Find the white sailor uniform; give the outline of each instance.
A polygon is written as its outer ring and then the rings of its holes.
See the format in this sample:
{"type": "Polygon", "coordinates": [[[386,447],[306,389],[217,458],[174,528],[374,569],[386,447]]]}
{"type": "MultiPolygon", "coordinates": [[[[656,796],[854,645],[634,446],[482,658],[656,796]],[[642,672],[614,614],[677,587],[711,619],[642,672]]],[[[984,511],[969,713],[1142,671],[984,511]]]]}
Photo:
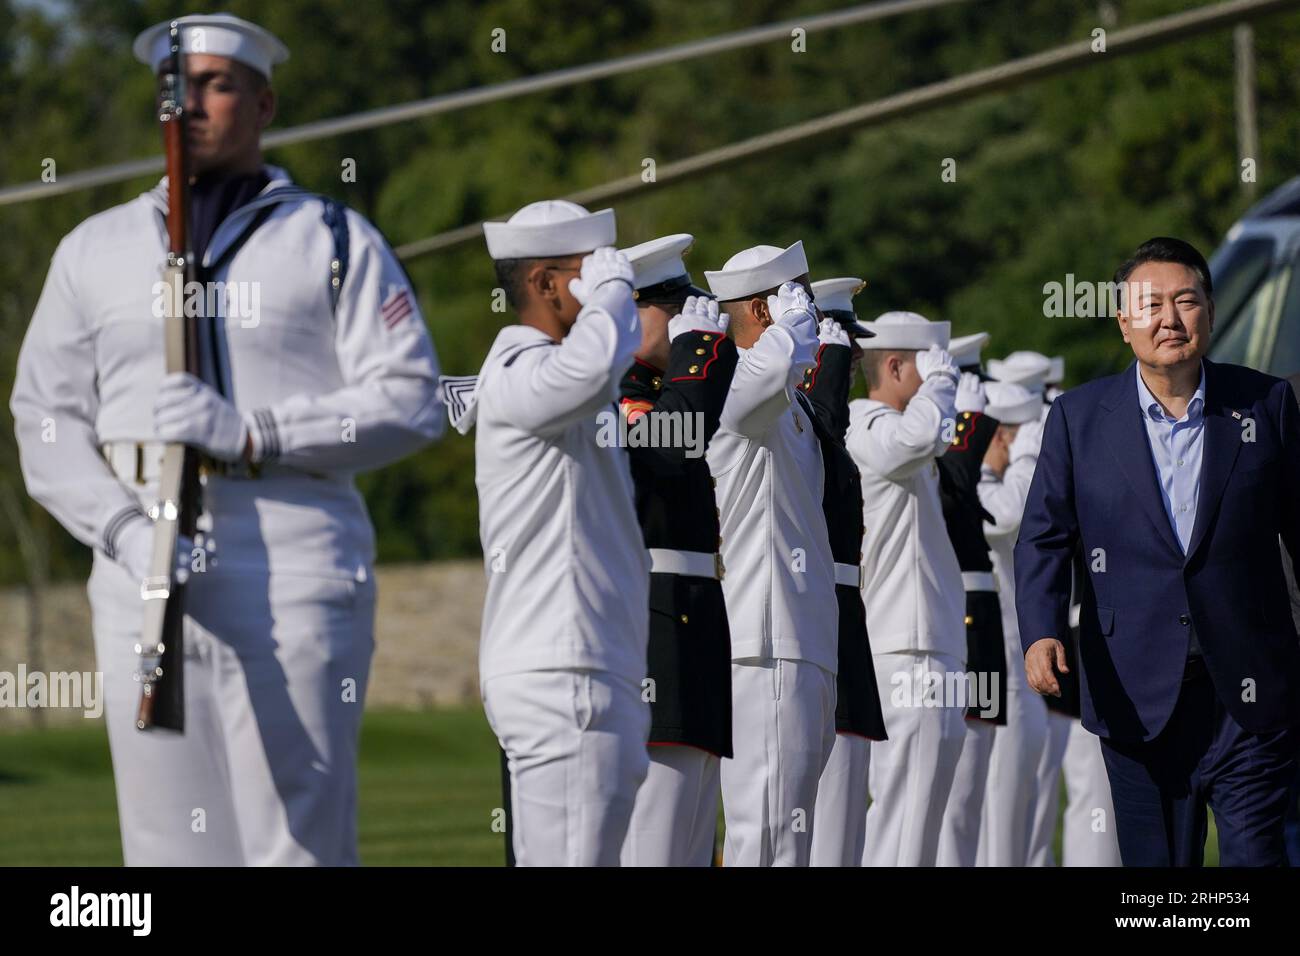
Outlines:
{"type": "MultiPolygon", "coordinates": [[[[930,374],[902,412],[877,400],[860,399],[851,403],[847,445],[862,475],[864,507],[864,600],[888,740],[872,743],[869,774],[872,803],[868,811],[864,866],[931,866],[936,862],[943,815],[964,738],[965,703],[932,699],[926,689],[953,684],[945,675],[963,671],[966,657],[965,598],[960,570],[942,513],[936,458],[947,449],[945,422],[954,422],[955,366],[950,374],[930,374]]],[[[888,313],[868,325],[877,335],[860,343],[869,348],[918,348],[947,345],[949,323],[931,323],[911,313],[888,313]]]]}
{"type": "Polygon", "coordinates": [[[978,863],[991,866],[1024,866],[1029,864],[1030,845],[1038,803],[1038,768],[1048,736],[1047,708],[1042,698],[1027,685],[1016,615],[1013,552],[1037,458],[1038,415],[1041,399],[1022,386],[1003,383],[989,383],[990,414],[1006,424],[1018,424],[1021,430],[1011,448],[1010,462],[1001,478],[985,466],[978,489],[981,504],[996,521],[985,524],[985,533],[992,552],[1001,608],[1007,659],[1007,724],[996,729],[990,760],[978,863]]]}
{"type": "MultiPolygon", "coordinates": [[[[833,562],[821,503],[824,477],[820,446],[810,418],[793,397],[806,369],[816,362],[817,323],[811,313],[778,317],[740,357],[718,429],[707,451],[720,511],[725,596],[732,642],[733,758],[723,761],[721,775],[725,828],[724,866],[807,865],[810,857],[818,781],[834,743],[838,620],[833,562]]],[[[784,249],[761,245],[734,255],[719,272],[705,272],[712,291],[724,300],[760,293],[808,273],[801,242],[784,249]]]]}
{"type": "MultiPolygon", "coordinates": [[[[626,258],[609,250],[627,271],[592,290],[567,335],[559,343],[536,328],[516,324],[501,330],[483,365],[475,392],[476,468],[481,538],[488,581],[480,643],[480,682],[486,716],[507,755],[510,776],[515,860],[519,866],[617,865],[636,793],[647,769],[646,741],[651,713],[640,693],[646,667],[649,562],[636,516],[627,452],[615,443],[601,442],[599,413],[614,410],[619,381],[641,340],[626,258]]],[[[536,257],[596,249],[584,262],[583,277],[615,237],[612,210],[592,214],[570,202],[548,201],[527,205],[506,223],[488,224],[488,248],[494,259],[536,257]]]]}
{"type": "Polygon", "coordinates": [[[143,512],[155,503],[161,451],[150,414],[164,371],[163,322],[155,308],[165,241],[166,184],[82,222],[58,247],[20,355],[12,406],[28,489],[76,538],[96,550],[89,590],[98,669],[104,672],[107,722],[125,859],[129,865],[356,864],[356,747],[373,645],[374,533],[352,475],[406,456],[440,433],[444,416],[435,395],[438,363],[412,291],[387,242],[361,215],[346,212],[348,270],[336,306],[331,298],[331,264],[340,253],[337,233],[324,222],[322,199],[293,185],[284,171],[268,166],[269,185],[219,226],[203,258],[213,281],[259,294],[257,310],[216,320],[216,355],[206,355],[251,434],[258,473],[210,471],[203,486],[202,538],[186,591],[185,734],[136,731],[138,643],[142,622],[140,579],[114,560],[129,536],[151,533],[143,512]],[[261,210],[267,217],[236,250],[232,244],[261,210]],[[385,308],[401,302],[397,321],[387,323],[385,308]]]}

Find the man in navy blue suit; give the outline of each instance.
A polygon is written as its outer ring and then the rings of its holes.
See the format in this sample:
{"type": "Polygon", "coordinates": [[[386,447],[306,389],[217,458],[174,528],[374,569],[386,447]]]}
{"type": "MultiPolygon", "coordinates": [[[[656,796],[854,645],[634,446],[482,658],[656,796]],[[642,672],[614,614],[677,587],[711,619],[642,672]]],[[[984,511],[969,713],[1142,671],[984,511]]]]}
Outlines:
{"type": "Polygon", "coordinates": [[[1283,865],[1283,822],[1300,741],[1300,648],[1290,611],[1278,536],[1294,560],[1300,557],[1300,411],[1288,382],[1249,369],[1205,360],[1214,318],[1211,277],[1203,256],[1182,240],[1158,237],[1143,244],[1117,272],[1119,328],[1137,359],[1125,371],[1066,392],[1052,405],[1015,553],[1016,599],[1028,683],[1041,694],[1059,695],[1071,585],[1071,558],[1080,550],[1087,570],[1081,604],[1080,655],[1083,725],[1102,739],[1124,865],[1184,866],[1201,864],[1207,829],[1206,805],[1215,813],[1222,865],[1283,865]]]}

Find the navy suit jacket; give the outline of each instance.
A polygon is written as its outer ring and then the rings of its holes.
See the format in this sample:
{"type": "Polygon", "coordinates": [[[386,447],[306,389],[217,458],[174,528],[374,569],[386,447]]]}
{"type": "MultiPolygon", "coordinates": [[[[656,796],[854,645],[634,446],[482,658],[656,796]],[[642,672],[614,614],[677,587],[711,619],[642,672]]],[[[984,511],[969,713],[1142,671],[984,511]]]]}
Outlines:
{"type": "Polygon", "coordinates": [[[1202,475],[1192,536],[1184,557],[1163,505],[1137,392],[1134,363],[1123,372],[1064,392],[1051,408],[1015,551],[1016,601],[1023,649],[1045,637],[1065,638],[1070,597],[1071,556],[1081,548],[1086,572],[1081,604],[1080,653],[1083,722],[1088,731],[1117,740],[1150,740],[1166,725],[1178,699],[1193,625],[1213,684],[1228,713],[1248,732],[1269,733],[1295,724],[1300,713],[1300,644],[1293,624],[1279,545],[1280,535],[1294,562],[1300,542],[1300,411],[1288,382],[1250,369],[1206,361],[1202,475]]]}

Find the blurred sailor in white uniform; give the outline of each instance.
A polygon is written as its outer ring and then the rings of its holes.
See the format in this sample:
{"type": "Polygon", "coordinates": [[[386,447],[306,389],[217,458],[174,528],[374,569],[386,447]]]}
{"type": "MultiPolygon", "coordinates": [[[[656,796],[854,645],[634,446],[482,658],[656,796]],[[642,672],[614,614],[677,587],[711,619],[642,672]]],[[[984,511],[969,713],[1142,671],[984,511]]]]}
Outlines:
{"type": "Polygon", "coordinates": [[[816,358],[818,327],[802,242],[787,247],[757,246],[732,255],[721,270],[705,273],[708,284],[730,317],[729,332],[741,354],[719,424],[707,451],[720,513],[725,596],[732,644],[733,757],[723,761],[721,775],[726,834],[724,865],[808,865],[818,781],[834,743],[838,622],[834,567],[822,505],[824,477],[820,444],[807,410],[795,399],[795,390],[816,358]]]}

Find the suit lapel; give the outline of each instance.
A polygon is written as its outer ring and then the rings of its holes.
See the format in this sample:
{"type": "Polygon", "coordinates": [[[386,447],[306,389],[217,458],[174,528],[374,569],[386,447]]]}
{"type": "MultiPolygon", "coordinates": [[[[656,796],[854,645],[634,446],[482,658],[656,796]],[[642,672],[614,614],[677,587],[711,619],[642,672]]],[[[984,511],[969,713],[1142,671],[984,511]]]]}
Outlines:
{"type": "Polygon", "coordinates": [[[1133,491],[1136,500],[1169,548],[1177,555],[1182,555],[1182,550],[1175,536],[1164,508],[1136,386],[1136,371],[1134,362],[1120,375],[1115,387],[1107,396],[1111,424],[1104,432],[1111,451],[1122,473],[1133,491]]]}
{"type": "Polygon", "coordinates": [[[1242,445],[1240,421],[1232,417],[1228,402],[1232,396],[1224,395],[1225,387],[1219,368],[1207,360],[1205,364],[1206,374],[1202,467],[1195,522],[1187,553],[1188,560],[1193,556],[1212,522],[1242,445]]]}

